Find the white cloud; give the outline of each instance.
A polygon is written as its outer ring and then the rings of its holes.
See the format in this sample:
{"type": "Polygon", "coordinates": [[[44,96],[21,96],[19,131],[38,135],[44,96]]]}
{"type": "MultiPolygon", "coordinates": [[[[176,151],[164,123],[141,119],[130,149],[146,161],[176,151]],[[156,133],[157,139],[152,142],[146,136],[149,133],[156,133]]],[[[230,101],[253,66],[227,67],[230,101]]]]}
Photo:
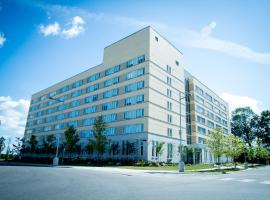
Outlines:
{"type": "Polygon", "coordinates": [[[247,106],[251,107],[254,112],[258,114],[262,111],[261,106],[261,102],[253,98],[246,96],[241,96],[227,93],[223,93],[219,96],[223,99],[229,103],[230,111],[230,112],[239,107],[247,107],[247,106]]]}
{"type": "Polygon", "coordinates": [[[182,30],[172,30],[171,33],[174,32],[175,37],[178,42],[187,46],[197,48],[208,49],[221,52],[228,55],[248,60],[250,61],[268,65],[270,64],[270,53],[266,53],[258,52],[247,46],[239,44],[235,42],[218,38],[211,35],[213,31],[216,27],[217,23],[213,21],[201,29],[201,31],[196,31],[188,29],[182,30]]]}
{"type": "Polygon", "coordinates": [[[71,23],[71,27],[68,29],[63,29],[62,34],[66,39],[67,37],[67,39],[76,37],[80,34],[85,31],[83,24],[84,26],[85,22],[81,17],[77,16],[74,16],[71,23]]]}
{"type": "Polygon", "coordinates": [[[0,96],[0,118],[1,122],[0,129],[0,136],[9,137],[13,138],[16,137],[21,137],[23,136],[26,122],[28,110],[29,109],[30,101],[24,99],[14,100],[11,97],[7,96],[0,96]]]}
{"type": "Polygon", "coordinates": [[[0,33],[0,48],[3,46],[6,40],[5,36],[3,35],[5,34],[0,33]]]}
{"type": "Polygon", "coordinates": [[[84,29],[85,22],[82,17],[78,16],[74,16],[71,21],[68,25],[70,25],[70,27],[66,29],[62,29],[59,23],[57,22],[52,23],[54,24],[44,25],[40,25],[39,28],[40,32],[46,37],[47,36],[53,35],[51,36],[56,36],[58,35],[63,37],[64,38],[69,39],[74,38],[81,34],[83,31],[84,33],[85,27],[84,29]]]}
{"type": "Polygon", "coordinates": [[[47,25],[48,26],[42,25],[40,25],[39,29],[42,34],[46,37],[46,36],[55,35],[53,36],[59,35],[59,34],[61,30],[60,26],[58,22],[55,22],[55,23],[47,25]]]}

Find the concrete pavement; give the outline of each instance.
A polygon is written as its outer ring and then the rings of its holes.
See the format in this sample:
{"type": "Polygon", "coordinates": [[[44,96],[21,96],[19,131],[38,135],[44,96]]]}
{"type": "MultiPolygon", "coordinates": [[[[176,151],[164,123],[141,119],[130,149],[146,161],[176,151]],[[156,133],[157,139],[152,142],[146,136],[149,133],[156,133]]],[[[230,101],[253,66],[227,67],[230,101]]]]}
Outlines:
{"type": "Polygon", "coordinates": [[[20,166],[0,166],[0,200],[27,200],[31,199],[40,200],[51,199],[63,199],[67,200],[76,199],[84,200],[121,199],[156,199],[154,200],[163,199],[203,199],[212,200],[235,199],[252,200],[269,199],[270,193],[270,167],[265,167],[226,174],[179,174],[175,172],[148,171],[113,168],[85,167],[42,167],[20,166]]]}

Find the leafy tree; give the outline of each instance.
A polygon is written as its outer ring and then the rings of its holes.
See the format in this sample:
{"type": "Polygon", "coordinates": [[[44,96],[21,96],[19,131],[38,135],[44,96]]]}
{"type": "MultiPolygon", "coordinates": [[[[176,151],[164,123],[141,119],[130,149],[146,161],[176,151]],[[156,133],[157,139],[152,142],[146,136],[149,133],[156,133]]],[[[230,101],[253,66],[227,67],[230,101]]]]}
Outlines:
{"type": "Polygon", "coordinates": [[[254,124],[252,119],[255,117],[255,114],[250,107],[242,107],[244,108],[239,108],[235,109],[232,113],[232,118],[231,129],[233,134],[243,139],[243,141],[249,145],[250,148],[252,146],[252,142],[255,138],[254,128],[254,124]]]}
{"type": "Polygon", "coordinates": [[[20,154],[23,147],[24,139],[25,138],[22,138],[16,137],[15,142],[16,143],[12,145],[14,150],[14,153],[18,155],[20,154]]]}
{"type": "Polygon", "coordinates": [[[158,157],[158,158],[159,163],[164,150],[163,147],[165,143],[166,142],[159,142],[158,144],[157,142],[156,149],[156,153],[158,157]]]}
{"type": "Polygon", "coordinates": [[[53,145],[55,141],[55,136],[51,134],[52,135],[49,135],[43,138],[43,149],[45,153],[52,153],[54,149],[54,146],[53,145]]]}
{"type": "Polygon", "coordinates": [[[218,164],[222,163],[220,161],[221,156],[225,153],[225,137],[223,133],[222,129],[215,129],[209,136],[209,140],[206,141],[207,146],[211,149],[215,157],[218,158],[218,164]]]}
{"type": "Polygon", "coordinates": [[[76,132],[77,130],[72,126],[70,127],[64,132],[65,138],[65,142],[64,147],[65,145],[65,150],[68,152],[70,157],[71,157],[71,153],[75,151],[76,150],[76,146],[80,139],[78,134],[76,132]]]}
{"type": "Polygon", "coordinates": [[[2,151],[5,149],[5,140],[7,140],[3,137],[1,137],[0,140],[0,158],[1,156],[2,151]]]}
{"type": "Polygon", "coordinates": [[[104,121],[102,116],[97,116],[94,123],[93,130],[93,135],[95,139],[96,140],[90,139],[89,140],[88,149],[93,150],[97,152],[97,157],[99,161],[100,159],[100,157],[103,156],[104,153],[106,149],[106,145],[108,144],[108,140],[105,134],[106,127],[106,123],[104,121]]]}
{"type": "Polygon", "coordinates": [[[256,136],[261,139],[262,143],[270,150],[270,110],[265,110],[267,111],[263,111],[260,116],[255,116],[253,119],[253,123],[255,126],[255,128],[256,136]]]}
{"type": "Polygon", "coordinates": [[[225,147],[224,154],[229,157],[233,159],[235,165],[235,169],[237,164],[236,164],[235,160],[240,157],[243,152],[244,154],[245,148],[245,146],[243,142],[239,137],[232,134],[230,134],[226,137],[225,138],[225,147]]]}
{"type": "Polygon", "coordinates": [[[37,146],[38,142],[35,135],[31,135],[30,140],[28,142],[30,146],[30,151],[31,153],[35,153],[37,149],[37,146]]]}
{"type": "Polygon", "coordinates": [[[259,138],[257,141],[257,144],[255,148],[256,155],[257,159],[261,159],[266,160],[269,158],[269,153],[268,149],[264,147],[261,140],[259,138]]]}

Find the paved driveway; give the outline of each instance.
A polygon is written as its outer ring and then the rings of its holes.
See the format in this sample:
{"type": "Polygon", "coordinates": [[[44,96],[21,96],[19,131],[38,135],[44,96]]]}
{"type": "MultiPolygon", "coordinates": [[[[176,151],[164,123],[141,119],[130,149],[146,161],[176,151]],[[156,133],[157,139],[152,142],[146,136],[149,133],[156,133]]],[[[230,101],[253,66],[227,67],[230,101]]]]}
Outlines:
{"type": "Polygon", "coordinates": [[[104,200],[137,199],[144,200],[151,199],[160,200],[175,199],[179,200],[192,199],[221,200],[225,199],[246,200],[251,200],[270,199],[270,167],[265,167],[228,174],[181,174],[170,172],[157,172],[134,170],[127,170],[111,168],[64,167],[66,168],[39,167],[20,166],[0,166],[0,200],[52,200],[56,199],[73,200],[104,200]]]}

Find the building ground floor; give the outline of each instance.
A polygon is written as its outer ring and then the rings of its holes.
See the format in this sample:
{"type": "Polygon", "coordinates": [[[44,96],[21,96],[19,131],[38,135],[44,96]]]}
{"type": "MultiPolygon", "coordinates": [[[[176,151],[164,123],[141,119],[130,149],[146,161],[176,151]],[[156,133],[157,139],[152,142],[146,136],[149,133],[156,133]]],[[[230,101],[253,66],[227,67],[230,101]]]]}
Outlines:
{"type": "MultiPolygon", "coordinates": [[[[210,149],[205,145],[199,144],[195,144],[187,145],[185,141],[181,141],[182,145],[181,146],[179,138],[174,138],[160,135],[153,133],[142,132],[144,133],[141,133],[120,135],[108,136],[108,144],[105,152],[102,156],[102,159],[106,160],[125,161],[139,161],[156,162],[175,163],[179,163],[180,155],[183,162],[192,164],[211,163],[217,162],[217,160],[214,156],[210,149]],[[161,143],[163,143],[162,147],[160,151],[157,150],[157,146],[161,143]]],[[[82,159],[97,159],[99,155],[95,152],[91,152],[86,148],[89,143],[89,138],[82,138],[79,142],[80,150],[72,154],[74,158],[79,156],[82,159]]],[[[68,155],[64,148],[60,148],[59,153],[59,157],[67,157],[68,155]]],[[[230,159],[223,157],[220,162],[226,162],[230,161],[230,159]]],[[[60,136],[60,147],[63,139],[63,133],[61,138],[60,136]]]]}

